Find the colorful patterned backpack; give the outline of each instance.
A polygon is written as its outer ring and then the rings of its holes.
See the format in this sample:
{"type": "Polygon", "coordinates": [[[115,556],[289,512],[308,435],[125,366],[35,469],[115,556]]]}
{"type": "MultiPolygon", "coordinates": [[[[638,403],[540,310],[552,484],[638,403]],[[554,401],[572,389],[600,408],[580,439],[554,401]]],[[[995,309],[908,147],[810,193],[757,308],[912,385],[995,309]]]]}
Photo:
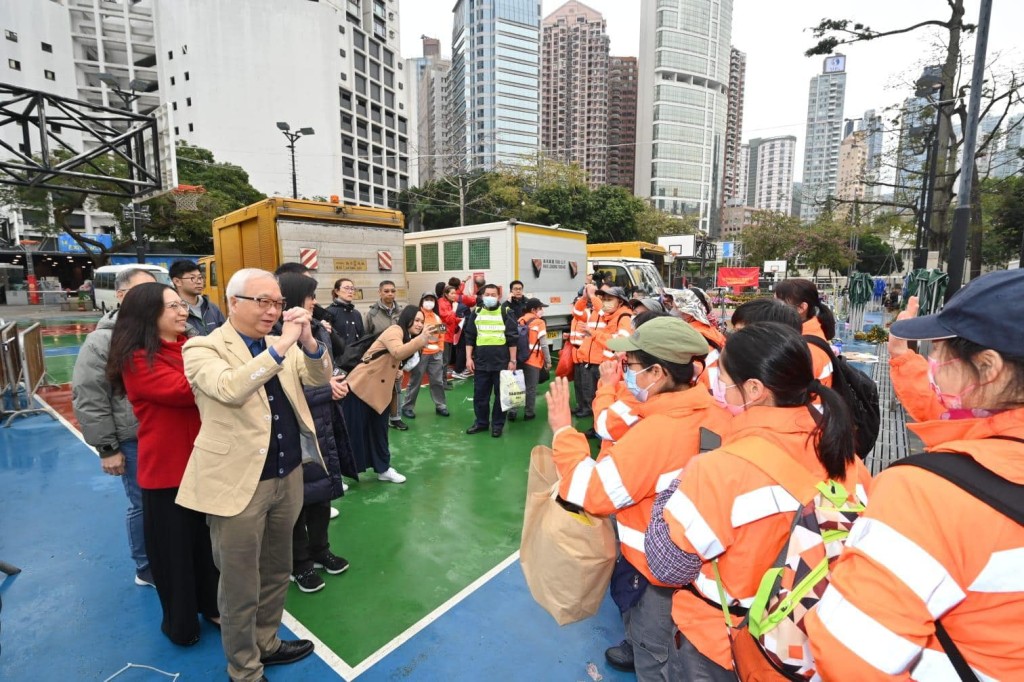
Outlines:
{"type": "MultiPolygon", "coordinates": [[[[729,613],[724,611],[729,630],[736,675],[744,682],[769,682],[781,680],[810,680],[816,673],[804,625],[804,617],[817,604],[828,585],[831,568],[842,551],[853,524],[864,511],[867,500],[865,489],[858,485],[852,490],[835,480],[821,481],[784,452],[764,439],[751,437],[726,446],[726,451],[751,463],[776,481],[790,496],[790,500],[780,502],[780,507],[796,511],[788,540],[771,568],[763,576],[753,602],[740,625],[734,628],[729,613]]],[[[713,566],[721,600],[725,603],[725,590],[715,561],[713,566]]]]}

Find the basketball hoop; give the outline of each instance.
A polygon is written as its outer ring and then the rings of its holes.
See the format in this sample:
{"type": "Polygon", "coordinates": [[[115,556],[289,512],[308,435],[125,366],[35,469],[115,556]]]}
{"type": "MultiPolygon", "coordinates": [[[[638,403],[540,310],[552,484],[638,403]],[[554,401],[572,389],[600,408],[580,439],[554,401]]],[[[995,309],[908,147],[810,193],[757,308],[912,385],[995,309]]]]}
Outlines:
{"type": "Polygon", "coordinates": [[[198,209],[198,202],[201,195],[206,193],[206,189],[202,186],[188,185],[183,185],[179,184],[176,189],[172,190],[172,197],[178,210],[190,211],[194,211],[198,209]]]}

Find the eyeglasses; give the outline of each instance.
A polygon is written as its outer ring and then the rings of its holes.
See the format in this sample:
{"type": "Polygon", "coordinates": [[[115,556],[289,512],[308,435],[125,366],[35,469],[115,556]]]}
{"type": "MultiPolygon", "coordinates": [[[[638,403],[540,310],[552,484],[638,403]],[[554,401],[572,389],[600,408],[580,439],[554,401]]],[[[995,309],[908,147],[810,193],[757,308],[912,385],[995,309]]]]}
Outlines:
{"type": "Polygon", "coordinates": [[[188,312],[189,308],[188,303],[184,301],[178,301],[165,304],[165,308],[176,311],[188,312]]]}
{"type": "Polygon", "coordinates": [[[177,279],[181,279],[183,281],[188,281],[197,284],[205,282],[205,277],[201,275],[198,276],[182,277],[177,279]]]}
{"type": "Polygon", "coordinates": [[[353,286],[341,286],[340,288],[339,286],[339,290],[346,291],[355,291],[355,287],[353,286]]]}
{"type": "Polygon", "coordinates": [[[286,307],[287,303],[286,299],[274,299],[262,297],[253,297],[240,295],[236,295],[235,298],[239,299],[252,301],[256,302],[261,310],[267,310],[272,308],[276,308],[282,310],[286,307]]]}

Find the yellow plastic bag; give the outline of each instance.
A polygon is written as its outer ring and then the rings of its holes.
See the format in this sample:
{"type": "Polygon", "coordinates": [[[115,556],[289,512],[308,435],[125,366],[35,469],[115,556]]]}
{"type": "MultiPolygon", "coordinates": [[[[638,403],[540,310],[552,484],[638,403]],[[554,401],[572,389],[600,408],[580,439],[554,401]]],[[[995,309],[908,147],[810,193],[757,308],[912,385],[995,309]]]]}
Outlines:
{"type": "Polygon", "coordinates": [[[597,613],[606,593],[616,558],[617,544],[610,518],[568,511],[556,501],[558,477],[550,448],[538,446],[532,450],[520,552],[520,563],[533,598],[562,625],[585,619],[597,613]]]}

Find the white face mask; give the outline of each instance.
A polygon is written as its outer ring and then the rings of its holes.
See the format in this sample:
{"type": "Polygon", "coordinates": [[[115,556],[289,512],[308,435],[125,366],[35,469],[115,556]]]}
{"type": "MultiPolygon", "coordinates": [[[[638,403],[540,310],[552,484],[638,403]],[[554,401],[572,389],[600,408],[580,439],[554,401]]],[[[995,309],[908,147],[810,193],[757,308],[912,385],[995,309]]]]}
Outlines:
{"type": "Polygon", "coordinates": [[[485,307],[490,308],[494,308],[498,303],[497,297],[491,296],[483,296],[482,299],[485,307]]]}
{"type": "Polygon", "coordinates": [[[611,313],[618,309],[619,303],[618,299],[606,299],[602,304],[602,308],[605,313],[611,313]]]}
{"type": "Polygon", "coordinates": [[[429,300],[423,302],[422,307],[424,310],[431,311],[435,308],[435,303],[434,301],[430,301],[429,300]]]}

